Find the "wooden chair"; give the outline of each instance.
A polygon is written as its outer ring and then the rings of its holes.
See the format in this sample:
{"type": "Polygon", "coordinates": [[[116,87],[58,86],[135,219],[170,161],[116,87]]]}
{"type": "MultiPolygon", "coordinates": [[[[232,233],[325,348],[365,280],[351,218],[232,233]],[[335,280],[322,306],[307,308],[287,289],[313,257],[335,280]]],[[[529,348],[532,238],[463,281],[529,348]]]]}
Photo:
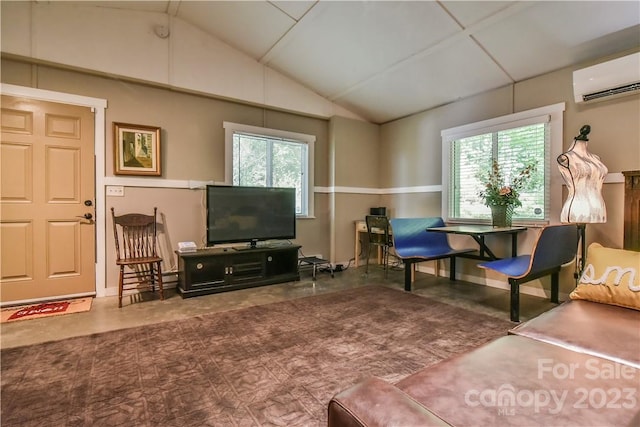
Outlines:
{"type": "Polygon", "coordinates": [[[531,254],[497,260],[479,264],[479,267],[496,271],[506,275],[510,286],[510,319],[515,322],[519,322],[519,285],[547,275],[551,275],[551,291],[550,300],[554,303],[559,303],[559,273],[562,266],[574,260],[577,254],[578,238],[578,227],[574,224],[567,224],[563,225],[552,225],[544,227],[538,237],[531,254]]]}
{"type": "Polygon", "coordinates": [[[396,255],[405,263],[405,291],[411,291],[412,274],[416,263],[447,258],[450,260],[450,280],[455,280],[455,267],[456,256],[474,251],[474,249],[453,249],[449,244],[446,234],[425,231],[431,227],[441,227],[445,225],[442,217],[428,217],[424,218],[391,218],[392,233],[396,255]]]}
{"type": "Polygon", "coordinates": [[[118,290],[119,302],[117,307],[122,307],[122,298],[124,290],[138,290],[149,289],[155,292],[156,283],[158,287],[161,300],[164,300],[161,265],[162,259],[157,254],[156,246],[157,234],[156,218],[157,208],[154,207],[153,215],[134,213],[116,216],[113,206],[111,209],[116,251],[116,264],[120,267],[118,290]]]}
{"type": "Polygon", "coordinates": [[[368,255],[366,259],[366,272],[368,275],[369,260],[371,253],[371,249],[375,247],[380,249],[382,252],[382,262],[383,262],[385,278],[387,277],[389,256],[390,249],[393,245],[393,241],[390,232],[390,223],[388,217],[383,215],[367,215],[365,219],[367,228],[369,243],[368,249],[369,247],[368,255]]]}

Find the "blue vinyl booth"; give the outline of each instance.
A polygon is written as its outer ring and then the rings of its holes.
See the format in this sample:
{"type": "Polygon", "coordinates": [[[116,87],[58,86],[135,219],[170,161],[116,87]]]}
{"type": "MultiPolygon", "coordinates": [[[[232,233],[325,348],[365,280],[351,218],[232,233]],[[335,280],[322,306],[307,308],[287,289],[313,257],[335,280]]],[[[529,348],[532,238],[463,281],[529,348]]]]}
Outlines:
{"type": "Polygon", "coordinates": [[[558,303],[559,293],[559,273],[562,266],[574,260],[577,254],[578,238],[578,227],[574,224],[566,224],[564,225],[550,225],[543,228],[538,237],[531,254],[496,260],[479,264],[479,267],[496,271],[506,275],[510,286],[510,321],[519,322],[519,285],[551,274],[551,293],[550,298],[551,302],[558,303]]]}
{"type": "Polygon", "coordinates": [[[449,244],[446,234],[425,231],[431,227],[441,227],[445,225],[442,217],[428,217],[426,218],[394,218],[390,219],[392,230],[393,244],[397,257],[402,260],[405,266],[405,291],[411,291],[412,272],[415,264],[421,262],[448,258],[450,262],[450,279],[455,281],[455,261],[457,255],[476,251],[472,249],[453,249],[449,244]]]}

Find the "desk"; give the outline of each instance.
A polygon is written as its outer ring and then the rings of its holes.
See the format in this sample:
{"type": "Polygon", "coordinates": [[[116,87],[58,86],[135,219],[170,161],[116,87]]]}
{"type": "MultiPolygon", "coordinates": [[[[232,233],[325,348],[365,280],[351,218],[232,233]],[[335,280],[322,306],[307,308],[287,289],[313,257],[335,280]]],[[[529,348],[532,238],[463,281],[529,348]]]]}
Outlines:
{"type": "Polygon", "coordinates": [[[512,257],[517,257],[517,234],[528,229],[525,227],[494,227],[490,225],[462,225],[439,227],[427,228],[426,231],[463,235],[467,235],[473,238],[479,244],[479,255],[473,254],[462,254],[457,256],[468,258],[483,260],[496,260],[498,258],[485,243],[485,236],[489,235],[506,234],[511,234],[512,257]]]}

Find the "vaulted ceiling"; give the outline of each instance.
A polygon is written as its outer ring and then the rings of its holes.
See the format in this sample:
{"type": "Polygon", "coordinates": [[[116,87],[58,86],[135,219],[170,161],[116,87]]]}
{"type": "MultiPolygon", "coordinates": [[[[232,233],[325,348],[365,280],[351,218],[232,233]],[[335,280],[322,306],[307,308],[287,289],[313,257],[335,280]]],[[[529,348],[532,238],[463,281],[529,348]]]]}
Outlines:
{"type": "Polygon", "coordinates": [[[170,1],[100,1],[90,3],[97,6],[166,13],[184,20],[307,87],[324,97],[376,123],[382,123],[575,64],[613,54],[640,46],[640,1],[531,1],[251,1],[170,1]]]}

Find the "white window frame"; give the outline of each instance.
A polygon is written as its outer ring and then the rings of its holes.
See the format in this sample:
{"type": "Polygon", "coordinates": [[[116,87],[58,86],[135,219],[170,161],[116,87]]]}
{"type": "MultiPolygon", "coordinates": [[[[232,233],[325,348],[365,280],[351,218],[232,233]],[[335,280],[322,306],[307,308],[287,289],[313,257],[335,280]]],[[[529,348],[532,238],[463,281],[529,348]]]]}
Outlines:
{"type": "Polygon", "coordinates": [[[316,137],[313,135],[260,127],[229,122],[224,121],[222,126],[225,130],[225,185],[232,185],[233,181],[233,137],[234,133],[244,133],[257,135],[274,138],[279,138],[296,141],[307,145],[307,158],[305,164],[302,165],[304,174],[306,174],[306,179],[302,180],[303,187],[302,190],[302,213],[297,215],[298,218],[314,218],[314,152],[316,137]]]}
{"type": "Polygon", "coordinates": [[[441,201],[442,215],[447,222],[472,223],[487,223],[491,220],[454,218],[450,210],[451,204],[449,199],[450,195],[451,147],[452,142],[458,139],[475,135],[524,126],[545,120],[549,121],[549,151],[546,159],[545,196],[548,201],[545,211],[544,220],[513,221],[519,224],[544,224],[552,222],[551,216],[561,204],[562,192],[562,187],[559,183],[558,178],[559,173],[556,164],[556,157],[562,153],[563,125],[563,113],[565,109],[565,102],[551,105],[456,127],[447,129],[441,131],[442,145],[442,196],[441,201]]]}

